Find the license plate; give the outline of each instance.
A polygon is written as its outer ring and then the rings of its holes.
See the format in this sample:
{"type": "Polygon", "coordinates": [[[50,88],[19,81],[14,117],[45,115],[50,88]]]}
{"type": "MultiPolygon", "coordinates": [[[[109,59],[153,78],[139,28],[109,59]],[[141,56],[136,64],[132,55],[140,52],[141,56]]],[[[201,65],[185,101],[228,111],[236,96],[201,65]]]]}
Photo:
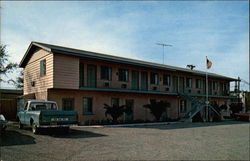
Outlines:
{"type": "Polygon", "coordinates": [[[51,122],[50,125],[57,125],[57,123],[55,122],[51,122]]]}

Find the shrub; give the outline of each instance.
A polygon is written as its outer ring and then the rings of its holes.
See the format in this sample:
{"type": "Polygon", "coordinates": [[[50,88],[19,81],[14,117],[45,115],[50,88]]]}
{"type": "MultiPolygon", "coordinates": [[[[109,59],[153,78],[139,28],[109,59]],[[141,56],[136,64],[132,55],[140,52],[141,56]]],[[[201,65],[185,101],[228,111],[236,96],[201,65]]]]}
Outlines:
{"type": "Polygon", "coordinates": [[[170,103],[166,101],[162,101],[156,102],[157,101],[153,101],[149,104],[147,104],[142,107],[147,108],[150,110],[151,114],[153,114],[156,120],[156,121],[160,121],[160,119],[163,113],[165,113],[167,108],[170,107],[170,103]]]}

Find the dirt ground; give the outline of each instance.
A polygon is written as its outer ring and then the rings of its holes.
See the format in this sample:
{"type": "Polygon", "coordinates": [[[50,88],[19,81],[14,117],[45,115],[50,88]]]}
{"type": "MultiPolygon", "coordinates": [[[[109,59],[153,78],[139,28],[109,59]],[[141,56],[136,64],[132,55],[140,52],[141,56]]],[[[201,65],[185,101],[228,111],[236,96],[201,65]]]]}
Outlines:
{"type": "Polygon", "coordinates": [[[4,134],[1,135],[1,141],[0,158],[4,161],[27,161],[31,160],[50,161],[89,160],[250,160],[249,150],[250,142],[250,133],[249,135],[250,124],[246,122],[227,121],[218,123],[179,123],[168,125],[137,126],[133,127],[75,127],[71,129],[69,134],[62,134],[58,131],[50,130],[42,131],[40,135],[33,135],[29,127],[23,130],[19,130],[16,124],[9,126],[4,134]]]}

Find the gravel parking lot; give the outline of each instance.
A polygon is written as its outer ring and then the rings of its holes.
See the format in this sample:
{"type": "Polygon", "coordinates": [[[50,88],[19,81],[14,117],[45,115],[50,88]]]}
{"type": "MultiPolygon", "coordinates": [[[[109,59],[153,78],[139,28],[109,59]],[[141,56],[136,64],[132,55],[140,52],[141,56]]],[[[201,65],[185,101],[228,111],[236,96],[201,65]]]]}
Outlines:
{"type": "Polygon", "coordinates": [[[250,142],[249,137],[249,123],[243,122],[228,121],[217,123],[179,123],[168,125],[157,125],[129,127],[75,127],[71,129],[69,134],[62,134],[58,131],[44,131],[39,135],[34,135],[29,128],[23,130],[19,130],[16,124],[9,126],[6,132],[1,135],[1,160],[6,161],[27,161],[31,160],[50,161],[61,160],[59,161],[80,160],[192,160],[249,160],[249,146],[250,142]]]}

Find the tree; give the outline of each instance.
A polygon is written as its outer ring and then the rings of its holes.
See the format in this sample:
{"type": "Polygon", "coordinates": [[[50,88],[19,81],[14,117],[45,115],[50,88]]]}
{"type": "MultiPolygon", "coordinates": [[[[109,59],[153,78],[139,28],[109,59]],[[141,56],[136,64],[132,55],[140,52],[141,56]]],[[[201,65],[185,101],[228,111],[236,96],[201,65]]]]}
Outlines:
{"type": "Polygon", "coordinates": [[[24,89],[23,88],[23,78],[24,80],[23,75],[23,70],[21,70],[18,77],[16,79],[15,84],[16,88],[24,89]]]}
{"type": "Polygon", "coordinates": [[[3,82],[8,82],[6,83],[15,82],[13,79],[3,80],[2,76],[6,76],[9,73],[13,72],[13,68],[14,69],[19,66],[15,63],[9,62],[8,59],[9,55],[7,53],[6,49],[6,45],[4,45],[0,44],[0,83],[3,82]]]}
{"type": "Polygon", "coordinates": [[[122,116],[125,110],[125,105],[121,105],[121,106],[114,104],[111,106],[110,106],[106,104],[104,104],[104,109],[106,109],[105,115],[107,118],[107,115],[110,115],[111,116],[113,120],[111,121],[114,123],[116,123],[118,118],[122,116]]]}
{"type": "Polygon", "coordinates": [[[170,103],[166,101],[161,101],[157,102],[155,101],[151,101],[150,104],[147,104],[142,107],[149,109],[151,113],[152,114],[153,114],[157,122],[158,121],[159,121],[163,113],[167,111],[166,110],[169,106],[170,108],[170,103]]]}

